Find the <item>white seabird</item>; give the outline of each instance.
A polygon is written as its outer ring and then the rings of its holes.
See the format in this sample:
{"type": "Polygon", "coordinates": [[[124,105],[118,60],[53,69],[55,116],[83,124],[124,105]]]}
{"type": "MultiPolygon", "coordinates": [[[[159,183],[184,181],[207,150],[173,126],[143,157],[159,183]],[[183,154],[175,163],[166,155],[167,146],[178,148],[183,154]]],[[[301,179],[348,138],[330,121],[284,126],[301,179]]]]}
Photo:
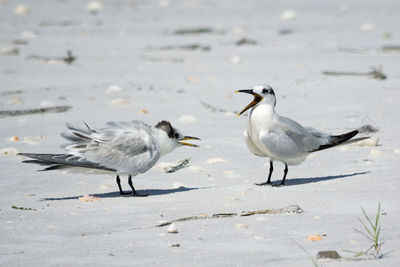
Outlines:
{"type": "MultiPolygon", "coordinates": [[[[257,156],[270,158],[270,167],[267,182],[255,184],[258,185],[267,185],[271,184],[271,177],[273,170],[273,161],[280,161],[285,164],[284,175],[282,181],[279,185],[284,185],[288,169],[288,165],[297,165],[303,162],[310,153],[329,148],[340,144],[347,141],[359,133],[357,129],[341,135],[329,135],[313,128],[304,127],[292,119],[281,116],[275,112],[276,99],[274,91],[269,85],[257,85],[251,89],[239,90],[235,92],[247,93],[254,96],[253,101],[244,108],[238,115],[239,116],[250,108],[250,111],[247,130],[244,133],[246,143],[250,151],[257,156]]],[[[357,141],[368,138],[368,136],[351,140],[357,141]]]]}
{"type": "Polygon", "coordinates": [[[132,190],[133,195],[140,196],[136,191],[132,183],[132,177],[145,172],[155,165],[158,160],[163,156],[171,152],[176,148],[184,145],[188,146],[197,147],[199,146],[185,142],[185,140],[200,140],[199,138],[183,135],[167,121],[161,121],[154,128],[140,121],[135,120],[128,122],[108,122],[106,127],[99,129],[92,129],[85,122],[86,128],[76,127],[68,123],[66,125],[69,131],[60,135],[71,142],[62,146],[68,152],[64,154],[52,154],[20,153],[19,155],[35,159],[33,160],[25,160],[24,163],[34,163],[47,166],[43,171],[52,170],[70,170],[87,173],[116,173],[116,180],[119,188],[120,194],[129,194],[122,191],[119,175],[129,175],[128,183],[132,190]]]}

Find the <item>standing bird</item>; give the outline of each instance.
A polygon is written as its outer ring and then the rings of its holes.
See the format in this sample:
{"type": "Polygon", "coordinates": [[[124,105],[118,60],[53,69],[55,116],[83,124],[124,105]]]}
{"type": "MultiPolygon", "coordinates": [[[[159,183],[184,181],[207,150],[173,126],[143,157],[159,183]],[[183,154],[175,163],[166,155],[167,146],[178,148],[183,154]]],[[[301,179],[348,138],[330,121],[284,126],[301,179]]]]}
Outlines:
{"type": "Polygon", "coordinates": [[[132,177],[145,172],[155,165],[158,160],[163,156],[171,152],[176,148],[183,145],[197,147],[197,145],[184,142],[186,140],[200,140],[199,138],[188,136],[184,136],[167,121],[161,121],[154,128],[140,121],[135,120],[128,122],[107,122],[107,127],[95,130],[90,128],[85,122],[86,128],[76,127],[68,123],[66,125],[69,131],[60,135],[71,142],[62,146],[67,152],[66,154],[50,154],[20,153],[20,155],[35,159],[33,160],[25,160],[24,163],[35,163],[41,165],[48,166],[43,171],[64,169],[87,173],[116,173],[116,180],[121,195],[130,193],[123,192],[120,182],[120,175],[129,175],[128,183],[132,190],[133,196],[146,196],[137,193],[132,183],[132,177]]]}
{"type": "MultiPolygon", "coordinates": [[[[356,130],[340,135],[330,135],[309,127],[304,127],[292,119],[281,116],[275,112],[276,99],[274,91],[269,85],[256,85],[253,89],[239,90],[234,92],[248,93],[254,96],[253,101],[244,108],[238,115],[239,116],[246,111],[251,108],[249,118],[247,130],[244,133],[246,143],[250,151],[254,154],[261,157],[268,157],[270,161],[270,167],[267,182],[255,184],[258,185],[267,185],[271,184],[271,177],[273,170],[273,161],[280,161],[285,164],[284,175],[282,181],[279,185],[284,185],[288,169],[288,165],[297,165],[303,162],[310,153],[329,148],[340,144],[350,139],[360,132],[356,130]]],[[[364,138],[352,139],[355,141],[359,141],[369,137],[362,137],[364,138]]]]}

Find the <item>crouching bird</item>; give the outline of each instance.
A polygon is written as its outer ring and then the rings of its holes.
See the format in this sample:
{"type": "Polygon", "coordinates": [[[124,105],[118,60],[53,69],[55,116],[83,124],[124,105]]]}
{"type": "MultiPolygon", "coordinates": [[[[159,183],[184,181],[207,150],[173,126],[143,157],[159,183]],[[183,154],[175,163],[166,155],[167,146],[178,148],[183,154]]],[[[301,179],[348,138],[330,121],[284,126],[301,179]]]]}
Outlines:
{"type": "Polygon", "coordinates": [[[347,141],[359,133],[357,129],[341,135],[329,135],[313,128],[304,127],[292,119],[281,116],[275,112],[276,99],[274,91],[269,85],[257,85],[251,89],[239,90],[234,92],[248,93],[255,97],[253,101],[244,108],[238,115],[239,116],[249,109],[250,110],[247,129],[244,133],[246,143],[250,151],[257,156],[269,158],[270,166],[267,181],[255,185],[270,185],[274,161],[279,161],[285,163],[284,175],[280,185],[284,185],[288,170],[288,165],[297,165],[303,162],[310,153],[326,149],[346,142],[359,141],[370,137],[363,137],[347,141]]]}
{"type": "Polygon", "coordinates": [[[135,120],[128,122],[108,122],[104,128],[96,129],[92,129],[85,122],[86,128],[76,127],[68,123],[66,124],[68,131],[60,135],[71,142],[61,146],[68,152],[64,154],[54,154],[20,153],[19,155],[31,158],[33,160],[25,160],[24,163],[33,163],[46,166],[42,171],[57,170],[69,170],[81,173],[115,173],[120,194],[130,194],[123,191],[120,182],[120,175],[129,175],[128,182],[134,196],[145,196],[137,193],[132,183],[132,177],[145,172],[155,165],[158,160],[163,156],[171,152],[177,147],[184,146],[198,147],[197,145],[184,142],[187,140],[201,140],[198,138],[184,135],[167,121],[161,121],[154,127],[148,125],[140,121],[135,120]]]}

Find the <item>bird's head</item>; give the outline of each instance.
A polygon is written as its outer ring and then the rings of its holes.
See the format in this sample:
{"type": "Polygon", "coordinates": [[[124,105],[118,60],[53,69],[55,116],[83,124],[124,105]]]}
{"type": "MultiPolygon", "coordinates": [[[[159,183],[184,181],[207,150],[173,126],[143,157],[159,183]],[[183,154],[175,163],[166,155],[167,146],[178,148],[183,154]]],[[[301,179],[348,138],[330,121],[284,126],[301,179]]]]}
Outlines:
{"type": "Polygon", "coordinates": [[[257,85],[250,89],[238,90],[234,92],[236,92],[247,93],[253,95],[254,97],[253,101],[244,108],[238,115],[239,116],[252,107],[258,104],[262,101],[268,104],[275,106],[276,104],[276,99],[274,91],[271,86],[267,85],[257,85]]]}
{"type": "Polygon", "coordinates": [[[167,152],[167,153],[178,147],[183,146],[199,147],[198,145],[189,143],[184,141],[191,140],[200,140],[199,138],[190,136],[186,136],[182,134],[179,130],[175,128],[167,121],[160,121],[155,127],[162,130],[167,134],[168,138],[166,141],[167,144],[163,144],[168,147],[167,152]]]}

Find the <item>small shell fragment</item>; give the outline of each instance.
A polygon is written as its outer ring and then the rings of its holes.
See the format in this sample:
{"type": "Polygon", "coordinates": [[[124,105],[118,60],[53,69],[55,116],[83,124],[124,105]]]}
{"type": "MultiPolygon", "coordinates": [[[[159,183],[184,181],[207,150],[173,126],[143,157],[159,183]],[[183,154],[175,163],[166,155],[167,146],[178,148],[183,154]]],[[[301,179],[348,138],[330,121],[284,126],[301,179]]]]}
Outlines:
{"type": "Polygon", "coordinates": [[[308,236],[308,240],[312,242],[319,241],[323,240],[321,236],[322,235],[320,235],[317,233],[313,234],[311,234],[308,236]]]}
{"type": "Polygon", "coordinates": [[[173,234],[171,233],[176,234],[178,233],[178,230],[174,223],[172,223],[168,228],[167,232],[173,234]]]}
{"type": "Polygon", "coordinates": [[[360,25],[360,29],[363,31],[371,31],[375,29],[375,25],[371,23],[364,23],[360,25]]]}
{"type": "Polygon", "coordinates": [[[379,140],[381,140],[377,137],[370,137],[370,138],[356,142],[355,141],[354,145],[363,146],[378,146],[379,140]]]}
{"type": "Polygon", "coordinates": [[[178,118],[178,120],[179,122],[184,123],[199,124],[199,121],[194,116],[190,115],[183,115],[178,118]]]}
{"type": "Polygon", "coordinates": [[[89,195],[84,195],[83,197],[79,197],[79,200],[85,202],[92,202],[100,200],[100,198],[98,197],[93,196],[89,195]]]}
{"type": "Polygon", "coordinates": [[[20,138],[16,136],[11,136],[13,137],[9,137],[4,140],[11,142],[15,142],[20,140],[20,138]]]}
{"type": "Polygon", "coordinates": [[[294,10],[286,10],[281,13],[281,19],[284,20],[293,20],[297,18],[297,12],[294,10]]]}
{"type": "Polygon", "coordinates": [[[149,112],[149,111],[145,109],[141,109],[138,113],[141,115],[148,114],[149,112]]]}
{"type": "Polygon", "coordinates": [[[110,86],[109,86],[106,92],[110,94],[116,94],[122,92],[123,90],[120,86],[116,85],[112,85],[110,86]]]}
{"type": "Polygon", "coordinates": [[[91,1],[86,5],[88,6],[86,6],[89,11],[94,14],[95,14],[102,9],[103,9],[103,4],[101,2],[97,1],[91,1]]]}

